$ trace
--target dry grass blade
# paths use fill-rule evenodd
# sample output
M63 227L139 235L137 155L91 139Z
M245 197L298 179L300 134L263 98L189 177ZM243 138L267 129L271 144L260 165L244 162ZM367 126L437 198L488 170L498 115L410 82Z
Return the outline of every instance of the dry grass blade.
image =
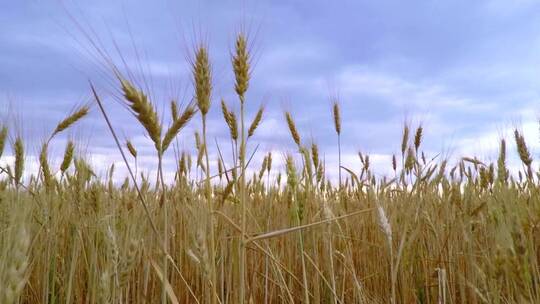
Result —
M327 223L346 218L360 214L369 212L375 209L373 208L370 208L357 211L344 215L308 224L298 226L289 228L282 229L257 235L248 239L247 242L252 242L258 240L266 239L275 237L279 236L293 232L310 228L323 224Z
M102 113L110 131L113 137L125 164L128 170L130 176L137 192L138 197L144 210L153 232L159 241L161 238L156 226L153 221L149 210L144 198L138 186L137 181L122 149L119 141L107 115L104 109L100 99L92 84L90 84L91 89L95 99ZM165 254L168 251L164 250ZM164 249L163 246L159 248Z
M484 163L476 158L466 157L462 157L462 160L466 162L473 163L471 164L477 165L486 166L485 163Z
M151 264L154 271L163 285L165 285L167 295L172 304L177 304L179 303L178 299L175 294L172 287L169 282L167 278L164 277L160 267L152 260L150 260L150 264Z
M341 168L348 172L353 180L358 184L356 185L362 185L365 183L362 183L356 174L350 169L343 166L341 166Z

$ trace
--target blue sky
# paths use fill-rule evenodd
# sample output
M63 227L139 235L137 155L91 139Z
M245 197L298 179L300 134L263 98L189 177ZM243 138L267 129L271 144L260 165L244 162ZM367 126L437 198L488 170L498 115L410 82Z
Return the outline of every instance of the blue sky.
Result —
M491 159L499 137L511 135L509 131L516 126L522 129L533 148L538 148L538 110L540 102L540 1L507 1L176 1L168 0L146 1L51 1L25 0L3 3L0 12L0 112L4 119L15 121L13 129L36 143L29 153L35 152L41 139L74 107L90 100L88 80L95 82L119 132L134 141L143 155L141 162L151 169L154 159L149 141L131 115L113 97L119 91L84 33L88 33L120 64L114 42L137 79L148 83L151 95L160 110L167 110L170 97L186 102L192 95L188 60L195 41L205 40L209 46L215 81L209 133L227 147L225 126L219 108L219 101L222 97L234 108L240 108L234 94L230 57L235 35L244 25L253 39L254 69L248 99L248 117L252 117L262 102L267 110L264 120L253 141L261 144L258 151L295 152L283 119L283 110L292 111L304 139L318 142L330 166L336 162L336 141L331 118L331 98L337 95L342 106L344 159L348 167L359 168L358 150L373 155L372 159L381 172L388 172L390 155L399 149L401 129L404 121L410 121L413 127L422 122L425 128L425 148L432 155L442 152L450 156L474 154ZM91 116L68 135L78 140L80 149L98 165L120 161L103 120L94 106ZM198 118L179 137L179 146L190 150L194 130L200 127ZM64 139L59 139L51 154L62 153Z

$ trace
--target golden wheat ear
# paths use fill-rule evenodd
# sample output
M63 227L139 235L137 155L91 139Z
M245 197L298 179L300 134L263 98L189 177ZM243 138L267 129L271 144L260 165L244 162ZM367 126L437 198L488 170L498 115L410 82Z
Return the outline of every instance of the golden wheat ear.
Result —
M229 110L224 100L222 98L221 101L221 107L223 116L228 126L230 133L231 138L235 141L239 140L238 139L239 132L238 131L238 125L236 116L233 112Z
M67 129L88 114L90 109L89 106L85 105L83 106L82 106L60 122L55 129L51 135L49 140L59 133Z
M179 115L178 106L176 101L174 100L172 100L170 104L171 116L171 118L173 121L177 119Z
M290 112L285 112L285 118L292 137L294 141L297 145L299 148L301 145L301 139L291 114Z
M209 110L210 106L212 85L211 69L209 59L208 52L207 48L201 45L198 48L195 55L195 61L193 65L192 70L195 88L195 94L197 105L203 116L205 116Z
M39 157L39 161L41 169L43 180L46 188L48 188L52 185L53 177L51 173L50 168L48 161L48 146L45 142L42 146Z
M526 142L522 134L521 135L517 129L514 132L515 139L519 156L521 161L527 166L530 166L532 162L532 159L528 148L526 144Z
M120 77L120 81L124 97L132 110L134 115L143 126L154 143L156 150L161 154L161 134L162 130L159 118L153 104L148 99L146 95L142 91L137 89L126 79Z
M7 126L3 126L1 130L0 131L0 157L1 157L5 148L6 140L7 140L8 130Z
M163 152L165 152L174 138L175 138L181 129L187 125L187 124L196 113L196 109L192 106L188 106L184 112L180 116L175 119L170 127L167 131L163 139L162 148Z
M14 178L14 182L17 188L21 182L21 181L23 174L25 162L24 155L24 146L22 138L18 136L15 141L13 147L13 148L15 155L15 161Z
M74 156L75 145L74 145L73 141L69 140L66 146L62 162L60 166L60 170L62 174L63 176L71 164Z
M505 139L501 139L500 146L499 154L497 162L497 182L501 184L506 183L508 179L508 170L506 167L506 143Z
M259 125L261 121L263 116L264 108L265 107L261 106L258 111L251 124L248 130L248 138L252 137L253 136L255 131Z
M338 101L335 101L333 104L333 115L335 131L339 136L341 132L341 118L340 109Z
M408 124L404 124L403 131L403 133L401 145L401 149L402 157L404 156L407 149L409 137L409 128Z
M415 151L418 152L418 150L421 144L423 132L423 126L420 124L415 133L414 140Z
M250 72L250 54L247 47L247 39L245 35L241 33L237 36L235 48L235 54L232 60L236 83L235 84L235 90L238 95L242 103L244 102L244 96L249 86Z
M130 154L133 158L137 158L137 151L136 149L130 140L126 140L126 146Z

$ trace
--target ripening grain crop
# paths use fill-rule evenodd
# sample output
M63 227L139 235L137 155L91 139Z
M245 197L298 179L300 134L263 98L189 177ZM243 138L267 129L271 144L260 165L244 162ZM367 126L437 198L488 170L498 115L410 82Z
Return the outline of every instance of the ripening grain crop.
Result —
M108 92L91 84L87 90L94 100L67 115L39 145L39 172L25 174L28 142L5 120L0 131L0 155L14 154L14 161L0 167L0 303L402 303L540 303L540 171L533 166L533 157L523 133L515 129L513 141L501 139L499 156L495 162L467 155L452 160L422 151L423 136L430 128L405 124L402 139L395 138L395 154L387 165L394 175L384 177L372 171L369 154L360 153L356 167L347 167L341 163L341 146L356 144L341 141L348 129L340 114L348 109L336 100L328 110L328 128L336 131L335 151L339 151L339 179L330 179L316 133L310 138L295 122L296 114L285 110L281 125L296 149L278 154L253 149L258 127L265 121L266 105L253 112L257 102L246 97L255 72L249 36L240 31L231 47L230 60L234 83L227 84L236 93L235 100L223 100L214 90L213 54L205 44L196 44L189 63L193 99L170 102L170 109L158 108L152 94L113 67L116 92L153 148L153 156L158 160L157 177L142 173L137 166L140 154L135 142L119 136L104 99ZM72 139L62 146L56 141L85 118L92 111L107 128L128 173L123 183L113 183L114 165L103 178L99 176ZM230 142L216 146L207 127L207 112L221 112ZM196 154L177 150L176 140L194 135L183 130L197 119L202 127L196 133ZM170 158L177 164L173 182L165 182L163 161ZM515 153L524 164L519 172L510 171L506 164L507 155ZM60 163L49 161L50 148L63 152ZM210 165L210 150L219 154L215 167ZM220 150L232 147L232 159L225 159ZM283 158L285 167L273 166L272 159ZM263 159L261 168L251 164L251 158Z

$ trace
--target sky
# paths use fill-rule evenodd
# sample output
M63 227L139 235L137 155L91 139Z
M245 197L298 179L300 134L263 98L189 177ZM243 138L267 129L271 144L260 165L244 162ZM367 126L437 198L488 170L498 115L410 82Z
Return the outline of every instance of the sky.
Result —
M357 152L370 154L373 165L381 175L389 173L391 154L399 152L403 123L409 123L413 129L421 123L424 128L424 148L429 156L452 157L476 155L488 161L495 159L499 139L506 136L513 151L512 129L516 127L523 131L534 153L539 149L538 117L540 102L540 2L531 0L455 1L179 1L167 0L145 1L124 0L114 1L23 0L2 2L0 12L0 118L11 127L11 137L21 134L27 139L30 167L35 166L35 154L42 141L67 114L77 106L92 102L89 81L95 84L121 138L128 138L138 147L142 169L154 170L156 158L149 139L119 98L119 87L98 51L108 54L123 72L132 74L137 83L142 84L159 110L165 125L169 123L168 103L174 98L185 106L193 96L189 62L195 43L204 42L209 47L214 83L208 130L210 142L218 142L229 160L227 130L218 104L222 98L235 110L239 110L239 100L234 94L234 80L230 60L236 34L243 29L249 34L253 59L252 77L246 103L249 122L262 103L266 109L263 121L249 145L249 151L256 151L252 167L256 168L265 152L273 151L276 166L282 162L284 153L297 153L283 117L284 110L293 113L304 143L317 142L326 161L329 174L335 176L337 168L337 140L332 121L331 106L333 98L339 100L342 113L343 164L357 172L361 167ZM50 146L52 158L61 155L67 138L76 139L79 150L99 169L114 163L122 167L121 158L95 104L89 117ZM201 127L198 115L180 134L177 147L193 152L193 133ZM169 176L174 169L175 159L172 151L165 162ZM215 144L209 147L211 160L218 158ZM9 163L12 159L8 150L1 161Z

